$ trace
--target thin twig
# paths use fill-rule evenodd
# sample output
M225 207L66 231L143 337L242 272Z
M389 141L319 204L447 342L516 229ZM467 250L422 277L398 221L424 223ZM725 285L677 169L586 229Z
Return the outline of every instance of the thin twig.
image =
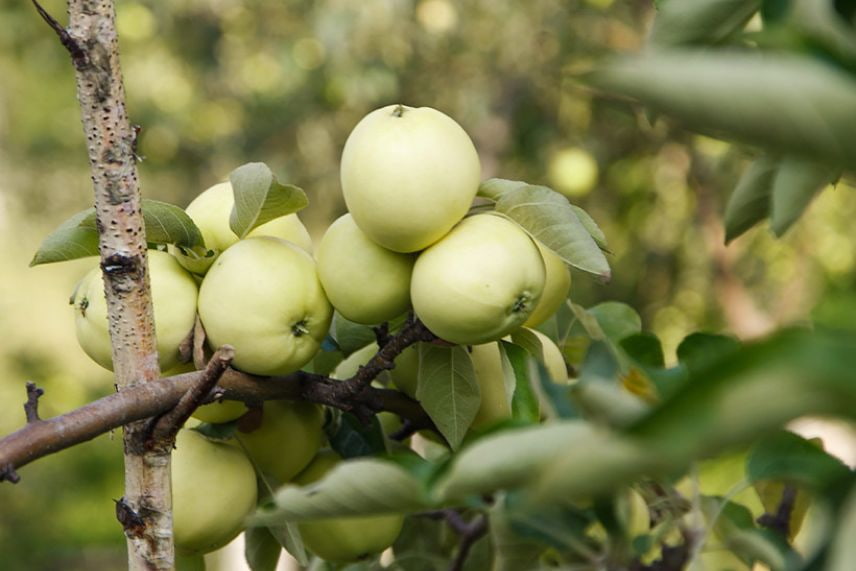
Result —
M199 370L204 369L207 363L205 356L206 340L206 333L199 317L197 316L194 326L192 341L192 356L195 367Z
M795 508L798 490L796 487L790 484L785 484L782 492L782 496L776 511L774 514L767 513L763 514L756 520L758 524L779 534L785 538L789 538L790 534L790 522Z
M40 421L38 410L38 402L40 397L44 394L44 390L37 387L35 383L31 381L27 381L26 385L27 399L26 403L24 405L26 420L28 424Z
M37 0L32 0L34 7L42 18L57 35L61 43L71 55L74 65L78 68L85 67L88 63L89 59L86 53L79 44L59 22L42 7Z
M207 365L199 379L181 398L173 409L161 416L153 420L151 432L147 444L152 446L162 442L172 446L176 434L184 423L209 394L223 375L231 363L235 353L232 345L223 345L214 355Z

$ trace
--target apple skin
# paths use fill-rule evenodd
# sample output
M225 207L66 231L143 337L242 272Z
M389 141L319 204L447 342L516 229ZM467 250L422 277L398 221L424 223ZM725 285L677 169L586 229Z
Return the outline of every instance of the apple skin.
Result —
M172 457L173 525L176 551L183 556L210 552L228 544L243 528L245 519L255 508L257 497L256 477L252 465L243 452L234 446L209 440L195 430L181 429L176 437L176 449Z
M511 418L512 414L510 399L506 391L501 356L498 343L494 342L486 344L472 346L470 355L481 397L480 407L471 425L472 429L479 430L495 423Z
M192 255L183 254L171 246L170 251L186 269L196 274L204 275L219 254L238 241L238 237L229 226L230 215L234 205L234 194L230 182L223 182L215 185L202 192L184 209L201 232L207 249L212 250L215 254L208 258L198 258ZM308 252L312 252L312 244L310 235L296 214L290 214L267 222L252 230L247 237L256 236L273 236L293 242Z
M428 107L414 108L398 105L392 105L372 111L358 123L347 139L342 155L340 175L344 199L357 224L373 241L390 250L407 253L421 250L443 237L467 212L478 189L481 173L479 157L469 136L454 120L441 112Z
M381 552L391 546L400 534L404 520L404 515L389 515L327 518L300 522L298 527L305 546L310 551L322 559L334 562L350 562L360 560ZM318 454L309 466L294 479L295 484L305 486L321 479L343 459L331 450L324 450Z
M423 252L416 261L411 284L411 298L416 314L433 333L444 340L463 345L474 345L498 340L524 323L529 317L541 298L545 281L545 265L533 240L516 224L498 215L482 214L466 218L441 240Z
M197 286L192 276L179 265L173 257L164 252L149 250L147 254L159 360L161 370L171 369L179 364L179 346L194 327L196 315ZM76 286L71 301L75 309L75 325L78 342L87 355L104 368L113 370L106 300L100 267L96 267L89 271Z
M297 370L312 359L328 331L333 311L318 279L314 262L308 253L291 243L278 238L261 236L243 240L232 246L217 259L205 277L200 288L198 310L212 350L229 343L235 350L234 367L248 373L260 375L284 375Z
M551 380L556 383L561 384L567 384L569 379L566 363L561 351L554 341L540 331L534 329L524 328L528 331L535 335L541 343L542 353L542 362L547 370ZM516 336L520 333L516 332L511 335L512 342L517 342Z
M536 327L552 316L567 299L571 284L571 276L569 268L557 254L536 240L536 242L545 264L545 281L544 290L541 298L524 325L531 328Z
M307 466L321 446L323 439L323 411L319 406L306 402L266 401L263 406L262 426L251 432L237 432L236 437L255 466L272 485L279 485L287 482Z
M354 322L364 324L378 324L392 319L405 312L410 307L410 282L415 256L391 251L376 244L358 227L350 213L339 218L328 228L319 245L316 257L319 278L332 305L346 318Z

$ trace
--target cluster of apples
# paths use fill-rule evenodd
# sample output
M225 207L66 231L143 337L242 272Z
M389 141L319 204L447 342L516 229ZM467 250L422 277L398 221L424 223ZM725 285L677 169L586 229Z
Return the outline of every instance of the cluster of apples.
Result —
M190 334L198 314L212 349L230 343L235 349L234 367L261 376L285 375L301 368L316 355L329 330L334 309L353 323L378 324L392 320L411 309L435 335L449 342L472 346L471 356L483 399L473 427L485 426L512 415L504 384L498 341L524 327L534 327L553 314L567 296L571 276L563 261L513 222L493 212L467 216L480 184L481 166L470 136L453 120L437 110L396 105L375 110L360 121L346 142L341 163L342 190L349 212L330 225L314 254L309 234L295 213L267 222L241 240L228 225L235 198L230 183L217 184L196 197L185 211L201 231L209 255L201 257L178 249L149 252L149 268L160 365L166 376L193 368L180 362L178 345ZM268 484L307 483L319 478L340 459L331 452L318 453L323 444L321 408L305 403L267 402L264 406L261 426L224 443L210 440L193 430L180 431L173 466L175 542L180 553L198 554L217 549L238 534L259 497L256 475ZM326 560L345 561L383 550L393 542L401 529L401 516L368 522L359 519L329 520L300 524L307 548ZM94 268L78 285L72 297L80 346L100 365L113 369L106 306L99 268ZM418 379L418 351L414 346L399 356L391 378L401 390L415 398ZM193 416L204 422L223 424L247 413L245 404L227 401L201 406ZM556 382L568 378L559 348L538 332L548 370ZM370 346L354 354L337 368L338 378L367 361L378 347ZM379 531L367 534L367 522Z

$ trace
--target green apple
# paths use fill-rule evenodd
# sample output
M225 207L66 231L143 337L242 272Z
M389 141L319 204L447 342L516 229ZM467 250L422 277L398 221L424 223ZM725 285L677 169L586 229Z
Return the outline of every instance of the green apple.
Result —
M245 519L255 508L257 497L256 477L252 465L242 451L233 446L209 440L195 430L181 429L176 437L176 449L172 457L173 526L176 551L180 554L187 555L210 552L227 544L243 529Z
M511 417L512 413L510 398L506 390L502 361L498 343L491 343L472 346L470 355L481 397L480 407L471 425L473 429L478 430Z
M306 402L266 401L263 406L263 413L261 426L251 432L238 432L236 437L257 469L273 484L277 485L287 482L307 466L320 448L323 438L323 411L319 406Z
M568 375L567 366L563 355L561 351L552 339L539 331L533 329L525 328L525 330L536 336L541 345L541 353L540 360L547 370L551 380L556 383L561 384L568 384ZM517 342L521 329L511 335L512 342Z
M260 236L242 240L224 252L206 274L199 291L198 311L212 349L229 343L235 350L234 367L248 373L260 375L282 375L296 371L312 359L328 331L333 311L318 279L314 261L308 253L288 241L273 237Z
M319 278L332 305L347 319L362 324L375 324L387 321L404 313L410 307L410 282L415 256L391 251L376 244L358 227L350 214L345 214L334 222L328 229L320 242L316 255Z
M466 218L441 240L420 254L414 267L411 288L411 299L416 313L431 331L444 340L459 344L479 344L500 339L524 323L529 317L541 298L545 281L545 264L533 240L516 224L498 215L482 214Z
M366 558L381 552L391 546L401 532L404 515L392 515L345 517L328 518L299 522L298 527L305 546L310 551L322 559L333 562L351 562ZM308 467L295 478L295 483L303 487L321 479L342 460L335 452L328 450L321 451Z
M481 173L480 161L472 141L459 124L443 113L429 107L413 108L401 105L391 105L371 112L359 122L347 139L343 152L340 171L342 190L348 209L361 229L373 240L385 248L399 252L414 252L425 248L443 237L467 212L478 189Z
M196 315L197 285L192 276L179 265L172 256L164 252L148 250L148 263L159 361L161 370L169 369L179 364L179 346L194 327ZM112 371L112 352L107 314L107 305L100 268L96 267L89 271L77 285L71 299L75 312L76 335L81 348L99 365Z
M591 191L597 183L598 177L598 164L592 155L583 149L575 147L569 147L556 152L549 162L548 175L551 183L557 191L570 198L583 196Z
M219 254L238 241L238 236L231 230L229 222L234 203L234 194L230 182L224 182L211 187L196 197L187 207L185 211L201 231L207 249L215 253L209 257L199 257L190 252L183 253L176 248L170 250L185 268L197 274L204 275ZM296 214L290 214L267 222L252 230L247 236L273 236L290 241L311 253L312 244L310 235Z
M528 327L535 327L542 323L552 316L567 299L571 284L571 276L569 268L557 254L536 240L537 244L545 265L545 283L542 297L527 320L523 324Z
M371 343L360 349L352 353L346 358L338 364L330 376L332 379L346 380L352 377L358 372L360 367L366 364L377 352L379 348L376 342Z

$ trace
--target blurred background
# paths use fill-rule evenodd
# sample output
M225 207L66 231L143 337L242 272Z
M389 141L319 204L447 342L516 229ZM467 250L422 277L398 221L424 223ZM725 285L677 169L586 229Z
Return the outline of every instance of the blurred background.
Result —
M182 205L247 161L265 161L282 180L305 188L311 204L301 215L316 240L344 207L338 183L338 161L347 134L366 112L391 103L434 107L452 116L470 133L481 156L484 178L496 176L549 185L589 211L608 236L614 278L606 285L575 273L571 297L586 307L607 299L627 302L642 314L644 326L661 337L668 356L687 333L701 329L752 338L780 325L805 322L819 301L854 287L856 193L844 182L822 194L784 239L777 240L762 226L725 247L721 217L724 202L751 154L745 149L687 133L668 121L650 122L643 112L623 102L601 98L577 84L573 77L609 54L641 50L653 10L651 1L573 0L361 0L175 0L171 2L121 0L116 8L130 119L142 127L139 149L143 195ZM47 391L40 404L43 417L58 414L113 391L111 376L88 360L76 344L68 298L76 281L94 263L93 259L32 268L27 265L42 238L69 216L91 205L92 196L72 70L67 54L28 1L0 0L0 269L0 435L23 424L24 381L33 380ZM4 570L115 569L124 567L124 543L111 500L121 497L121 439L117 433L25 467L19 485L0 484L0 548ZM45 8L64 22L65 4L58 0L43 0Z

